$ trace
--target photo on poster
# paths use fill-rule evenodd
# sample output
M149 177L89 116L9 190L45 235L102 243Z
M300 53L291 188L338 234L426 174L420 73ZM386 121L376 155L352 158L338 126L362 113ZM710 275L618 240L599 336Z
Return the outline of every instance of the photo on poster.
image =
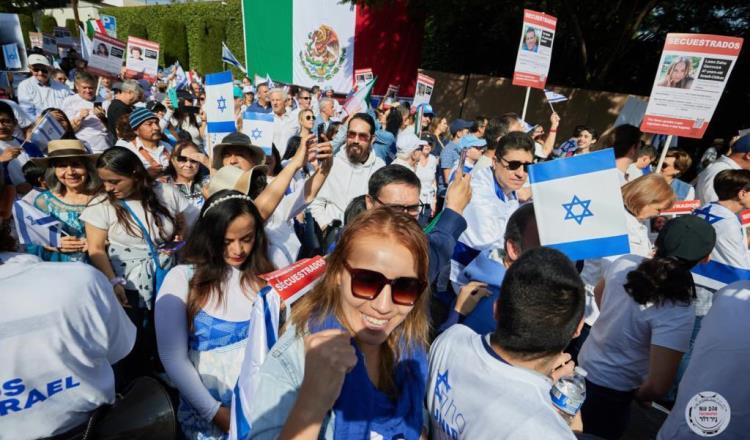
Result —
M660 78L657 85L661 87L665 87L685 89L690 89L692 86L697 73L700 68L702 57L694 56L672 55L665 55L663 63L660 68Z
M106 44L102 43L98 43L92 55L100 56L105 58L109 56L109 51Z
M522 50L530 52L538 52L539 48L540 42L541 29L536 27L531 26L527 26L524 34L524 38L522 44Z
M143 59L143 53L144 51L142 47L131 45L128 49L128 59L134 61L142 61Z

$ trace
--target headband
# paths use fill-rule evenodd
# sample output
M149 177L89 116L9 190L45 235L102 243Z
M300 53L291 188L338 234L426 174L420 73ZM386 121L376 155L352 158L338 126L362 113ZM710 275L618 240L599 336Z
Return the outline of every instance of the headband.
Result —
M253 199L247 195L241 194L230 194L213 201L203 212L201 217L205 217L209 210L218 205L226 201L234 199L240 199L250 201L252 204Z

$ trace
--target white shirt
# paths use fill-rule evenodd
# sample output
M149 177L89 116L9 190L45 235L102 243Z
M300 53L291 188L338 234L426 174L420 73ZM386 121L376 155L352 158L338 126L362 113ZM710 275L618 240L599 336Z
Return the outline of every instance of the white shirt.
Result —
M298 119L287 111L280 116L274 113L273 114L274 123L273 136L273 142L281 157L284 156L287 146L288 140L293 136L299 134L299 126Z
M268 244L267 255L276 268L281 268L289 266L297 260L297 255L302 246L295 232L293 219L307 207L305 200L305 180L297 182L292 181L292 192L284 196L264 226Z
M160 141L155 149L152 150L145 147L139 137L136 137L133 141L128 144L127 148L134 152L141 160L145 168L148 169L151 165L147 157L146 152L150 155L153 160L159 163L165 170L169 165L169 159L172 148L167 142Z
M728 403L731 413L729 424L716 438L731 440L747 439L750 428L750 402L747 383L747 372L750 368L750 345L747 338L750 331L750 281L741 281L729 285L717 292L713 306L702 322L700 331L695 342L689 364L682 378L675 405L657 435L657 440L701 440L707 437L696 434L690 427L686 412L688 404L698 393L709 394L717 393Z
M648 374L650 347L654 345L685 353L688 348L694 320L694 306L677 304L667 302L661 305L640 305L624 290L627 274L635 269L645 258L634 255L626 255L612 263L605 275L605 287L602 299L601 312L582 348L578 358L580 364L588 373L587 380L601 386L620 391L630 391L639 387Z
M94 113L94 103L83 98L77 94L66 97L62 104L62 110L70 120L77 119L80 112L84 109L89 109L89 114L81 120L80 126L75 136L89 145L93 153L100 153L111 146L110 136L106 126Z
M19 104L26 113L34 118L38 117L42 111L48 108L61 108L64 99L72 94L71 90L65 85L50 79L47 86L42 86L35 77L32 76L24 80L19 84L17 93Z
M716 175L723 170L732 169L738 170L741 169L740 165L730 158L726 156L722 156L706 167L697 177L695 186L697 199L700 199L702 204L713 202L718 200L718 197L715 192L713 182Z
M467 229L460 235L456 248L459 249L468 248L478 252L487 249L494 248L503 249L505 228L509 218L520 205L514 192L507 194L499 189L501 196L496 193L497 186L492 168L486 168L472 172L472 197L470 203L466 206L463 215L467 223ZM468 283L463 274L464 265L461 258L456 257L459 252L455 252L451 262L450 280L461 285Z
M21 168L31 159L23 149L20 154L14 159L8 162L7 163L7 176L13 185L17 185L27 183ZM0 140L0 154L8 148L13 147L20 147L20 143L14 139L7 141Z
M80 221L90 224L97 228L108 231L108 238L109 242L125 247L132 247L145 250L149 248L137 225L132 226L138 236L130 235L124 227L118 222L115 209L107 199L107 195L100 195L92 200L80 215ZM198 217L199 209L191 203L175 188L168 184L156 183L153 188L159 202L174 216L180 214L184 216L186 225L190 228ZM127 200L127 204L147 228L151 238L157 246L164 242L159 233L153 213L149 213L147 222L141 201ZM164 217L162 226L166 236L172 237L176 232L174 224Z
M416 173L416 169L414 165L411 164L407 161L403 159L396 157L391 163L391 165L399 165L403 166Z
M464 325L457 324L445 331L433 344L430 351L429 373L426 402L435 439L575 439L572 431L552 405L550 396L551 380L535 371L510 365L499 359L489 344L488 336L478 335Z
M435 201L436 187L436 172L439 160L436 156L430 154L425 165L422 167L418 161L416 165L416 173L420 181L421 185L420 202L424 204L428 204L432 205Z
M0 364L0 399L3 409L0 413L0 439L34 439L63 433L85 422L95 408L115 400L114 374L111 366L129 353L135 342L136 330L115 297L111 285L101 272L89 265L81 263L42 262L37 257L23 254L0 253L0 283L3 293L0 297L0 322L3 360Z
M362 164L354 164L349 161L344 146L334 157L334 161L328 177L322 186L317 196L310 205L311 213L321 228L330 225L333 220L344 221L344 212L349 203L355 198L367 193L369 178L378 170L386 164L372 152L366 161Z
M158 293L155 305L155 322L159 356L170 379L180 393L201 416L208 420L213 418L221 403L212 396L202 381L188 355L190 327L187 318L187 307L189 283L193 275L193 269L187 265L178 265L169 271ZM213 317L228 321L248 321L256 293L241 285L242 272L230 266L227 280L222 285L223 303L218 302L218 297L214 294L201 309Z

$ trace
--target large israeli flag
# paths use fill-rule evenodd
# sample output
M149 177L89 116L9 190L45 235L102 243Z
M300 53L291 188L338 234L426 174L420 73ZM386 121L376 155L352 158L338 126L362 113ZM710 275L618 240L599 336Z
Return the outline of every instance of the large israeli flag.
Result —
M630 253L625 213L613 150L607 149L588 154L537 164L530 167L529 174L538 229L541 244L562 251L573 261Z
M14 202L13 207L14 220L20 244L24 245L31 244L52 247L58 247L61 239L61 222L53 216L45 213L26 201L22 199Z
M713 291L717 291L727 285L740 280L750 280L750 263L744 237L738 232L741 224L735 215L717 204L709 204L694 210L692 214L705 220L716 230L717 242L708 262L696 265L692 268L693 280L697 286Z
M242 132L251 138L252 144L262 148L266 155L271 155L272 151L274 127L274 118L272 113L264 114L266 113L245 112L243 115Z
M57 140L61 138L65 131L61 124L56 120L51 112L48 112L32 131L31 142L41 150L46 152L48 143L53 140Z
M207 74L205 80L205 88L206 94L205 109L207 121L207 129L209 133L224 133L228 134L236 131L232 75L230 71L220 72L222 73Z

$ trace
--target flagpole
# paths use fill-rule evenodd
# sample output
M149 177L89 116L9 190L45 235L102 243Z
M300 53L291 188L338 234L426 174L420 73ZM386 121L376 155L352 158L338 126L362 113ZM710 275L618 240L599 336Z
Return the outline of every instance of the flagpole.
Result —
M527 106L528 104L530 93L530 87L527 86L526 91L526 93L522 112L521 119L525 121L526 117Z
M665 160L666 155L668 151L672 141L673 135L669 134L667 138L665 144L663 148L658 162L656 171L655 172L660 174L661 173L663 164Z
M548 103L550 107L552 112L555 113L556 113L552 105L552 104L548 99Z

